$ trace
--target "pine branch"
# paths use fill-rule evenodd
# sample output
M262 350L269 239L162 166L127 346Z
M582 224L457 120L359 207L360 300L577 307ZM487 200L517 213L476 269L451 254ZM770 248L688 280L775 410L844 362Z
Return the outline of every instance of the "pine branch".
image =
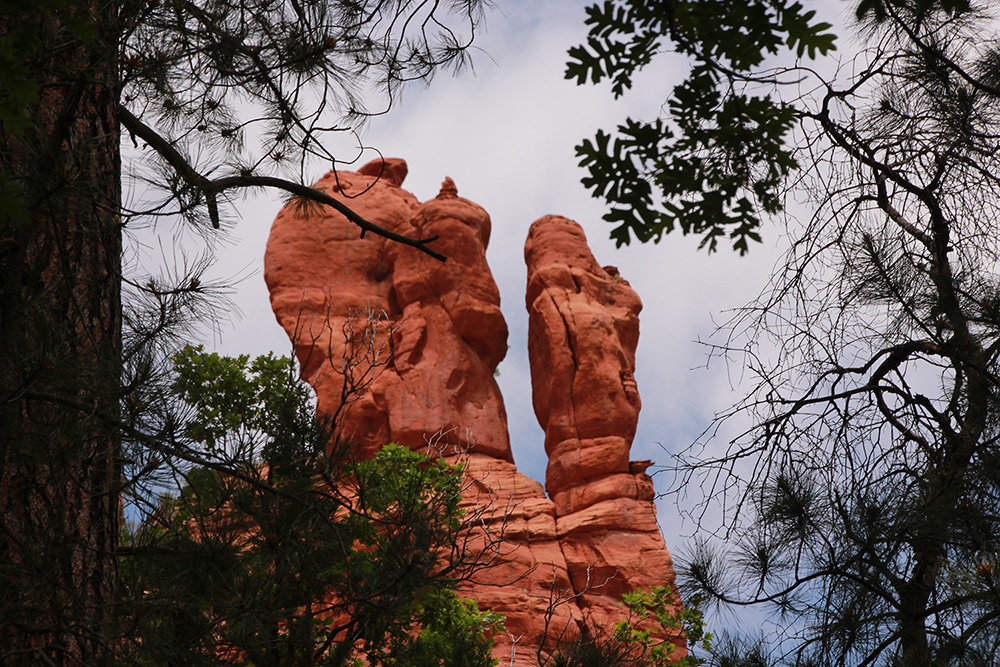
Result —
M118 105L118 116L121 123L130 133L141 138L167 161L186 182L204 193L213 227L219 229L218 194L232 188L269 187L286 191L299 197L332 207L361 229L361 237L370 232L389 240L413 247L440 261L446 261L446 257L426 245L438 239L439 235L421 239L416 239L390 231L363 218L343 203L326 193L298 183L275 177L247 175L233 176L212 180L201 174L163 137L136 117L125 106Z

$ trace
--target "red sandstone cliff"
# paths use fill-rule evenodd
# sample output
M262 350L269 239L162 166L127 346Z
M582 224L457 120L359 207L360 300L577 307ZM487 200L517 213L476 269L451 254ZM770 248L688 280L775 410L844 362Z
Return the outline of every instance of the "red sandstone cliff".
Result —
M356 442L363 455L390 441L416 448L436 447L442 455L461 457L467 462L469 480L463 502L481 520L469 528L473 546L503 531L501 555L464 589L483 607L505 614L507 635L495 638L501 664L536 665L539 645L575 632L586 619L601 625L622 617L621 592L674 582L671 559L656 524L652 482L644 471L648 462L629 463L628 456L640 405L633 375L640 299L612 268L602 269L592 256L578 224L552 215L533 223L525 250L528 269L529 346L535 412L546 433L545 448L549 458L546 487L516 471L511 454L504 407L493 373L506 352L507 328L499 308L499 293L484 257L490 234L490 218L482 208L460 196L449 178L436 198L422 204L400 187L407 171L403 160L378 160L355 172L330 173L317 183L368 220L396 232L419 237L441 235L434 248L450 259L443 263L377 237L359 238L356 228L335 211L285 207L274 222L265 257L265 277L277 319L295 342L304 377L316 387L320 411L338 410L346 398L351 406L339 416L343 436ZM360 335L369 311L385 316L372 329L374 343Z

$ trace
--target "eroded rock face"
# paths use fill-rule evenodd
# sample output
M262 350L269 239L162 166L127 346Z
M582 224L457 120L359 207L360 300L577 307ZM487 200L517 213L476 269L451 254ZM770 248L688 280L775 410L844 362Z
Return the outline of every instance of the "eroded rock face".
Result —
M621 594L635 588L646 588L674 581L673 564L656 522L652 479L644 472L650 462L629 462L629 452L637 425L640 401L634 377L641 300L615 267L601 267L591 253L581 226L561 216L545 216L532 224L525 247L528 276L526 303L529 313L528 347L536 415L545 432L545 448L549 458L545 486L555 505L557 533L582 612L595 619L619 617Z
M469 468L463 506L479 520L468 528L473 549L503 535L499 555L463 590L481 606L506 615L506 633L496 637L496 658L515 667L537 665L538 646L554 647L560 638L574 636L586 621L602 624L622 618L621 592L674 582L670 558L656 524L651 481L642 462L629 464L628 455L639 411L639 399L632 376L641 302L618 273L598 266L577 223L551 216L533 224L526 249L529 273L530 352L536 413L546 432L548 498L541 484L516 471L511 454L504 407L493 373L506 352L507 328L499 308L499 293L485 259L491 221L483 208L458 196L454 182L446 178L438 197L422 204L400 187L407 171L403 160L376 160L356 172L329 173L317 183L373 223L414 238L441 235L434 248L449 258L444 264L411 248L370 235L360 240L356 227L333 210L284 208L273 225L265 259L265 276L276 318L295 342L304 377L316 388L320 411L338 412L341 433L365 457L390 441L464 460Z
M507 328L499 308L499 293L485 260L491 220L480 206L459 197L451 180L446 180L438 197L423 204L399 187L406 173L406 162L396 159L370 163L357 172L330 172L315 185L344 200L362 217L392 231L416 237L442 236L436 247L450 258L445 263L372 234L361 240L356 227L333 209L299 209L286 205L273 224L265 256L265 277L276 317L294 342L304 377L317 389L320 412L335 413L347 397L351 402L340 420L342 436L370 454L389 441L420 449L431 436L445 455L473 441L474 451L512 462L503 401L493 374L506 352ZM370 347L365 332L368 311L384 318L373 333L376 343ZM351 395L345 388L365 389ZM376 352L378 359L364 356Z

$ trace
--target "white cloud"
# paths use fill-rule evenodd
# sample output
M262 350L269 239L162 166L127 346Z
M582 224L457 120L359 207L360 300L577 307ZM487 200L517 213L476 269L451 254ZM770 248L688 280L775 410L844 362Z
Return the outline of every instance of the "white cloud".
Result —
M452 176L461 195L482 205L492 216L493 232L488 257L501 291L503 310L511 331L509 357L501 364L499 381L505 397L516 461L523 472L544 480L543 437L531 407L526 342L524 241L530 223L545 214L556 213L575 219L584 227L599 263L616 265L644 300L636 376L644 405L632 458L668 463L660 445L675 452L691 443L710 424L711 416L734 401L725 368L719 363L704 371L705 349L694 341L707 338L713 331L712 317L746 302L762 288L776 255L771 246L753 247L750 257L741 258L726 249L712 256L696 249L697 239L669 237L660 244L616 249L608 237L611 226L600 219L607 209L583 188L573 146L600 128L611 130L627 116L654 117L678 75L661 66L638 77L634 91L615 102L607 85L578 86L563 78L568 48L585 40L584 3L548 0L543 2L506 2L488 18L488 32L479 38L474 72L454 78L440 76L426 89L408 88L396 109L370 120L362 141L389 156L406 158L410 173L404 186L423 201L436 195L442 178ZM222 249L217 275L239 274L248 264L259 272L239 285L235 300L245 316L222 334L216 349L229 353L289 352L289 343L271 313L262 276L262 260L270 224L280 207L279 199L272 192L238 206L237 247ZM659 520L668 540L681 529L672 504L661 504ZM370 153L356 163L361 165L376 154Z

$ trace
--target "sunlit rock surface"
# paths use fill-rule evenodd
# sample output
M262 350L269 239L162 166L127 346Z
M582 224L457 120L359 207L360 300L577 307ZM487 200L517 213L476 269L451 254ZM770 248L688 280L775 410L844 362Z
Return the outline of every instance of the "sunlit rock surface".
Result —
M449 258L443 263L418 251L371 234L361 239L358 228L333 209L287 204L274 222L265 257L265 277L276 317L293 341L305 377L316 389L320 411L337 414L341 437L354 443L360 456L368 456L388 441L466 461L469 471L463 502L472 521L467 529L472 549L503 539L492 561L462 588L484 608L505 615L506 632L496 637L496 655L504 665L536 666L539 646L554 647L560 639L574 636L586 620L603 625L622 617L621 592L674 582L671 560L656 523L652 482L644 471L648 462L629 462L629 450L636 426L640 403L633 376L641 301L615 269L598 266L577 223L551 215L533 223L525 251L528 268L529 349L535 410L546 433L544 446L549 458L545 487L517 471L511 453L504 404L493 374L507 351L507 327L499 307L500 295L485 258L491 228L489 215L479 206L458 196L456 185L447 177L437 197L423 203L400 187L408 170L402 159L369 162L357 172L330 172L316 184L372 223L416 239L440 235L432 247Z
M590 252L583 230L577 223L560 216L546 216L532 223L524 250L528 271L526 302L529 314L528 346L535 413L545 432L545 449L549 458L545 486L555 505L557 535L582 613L601 623L619 618L621 593L674 581L673 564L656 522L652 479L645 473L648 461L629 462L629 452L637 425L640 401L634 377L641 300L615 267L601 267Z

